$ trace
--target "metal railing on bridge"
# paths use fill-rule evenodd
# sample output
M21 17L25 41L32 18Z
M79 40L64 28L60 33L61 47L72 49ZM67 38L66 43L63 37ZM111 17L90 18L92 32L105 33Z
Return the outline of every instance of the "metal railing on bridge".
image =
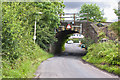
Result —
M63 13L63 14L60 14L60 17L59 17L61 22L67 22L70 23L70 22L74 22L74 26L76 22L83 22L83 21L85 22L86 21L88 22L88 13L81 13L81 14L78 13ZM73 20L64 20L65 18L72 18ZM83 14L85 15L86 14L87 15L87 17L81 17L80 15L83 15ZM81 19L87 18L87 20L80 20ZM73 16L65 16L65 15L73 15ZM65 17L64 16L65 16ZM63 20L62 20L63 19Z
M65 26L66 22L68 22L66 23L71 25L71 29L72 31L76 31L80 33L82 33L82 26L81 22L88 22L88 18L88 14L86 13L81 14L77 13L65 13L58 15L60 16L59 19L60 17L61 27L60 25L58 29L56 29L56 32L58 32L62 31L67 30L66 28L66 24ZM79 16L84 14L86 14L87 16L87 17L81 17ZM68 18L70 18L68 19L73 18L70 20L65 20L64 19ZM84 19L82 18L87 18L87 20L81 20L79 19ZM71 15L69 16L64 16L66 15ZM74 16L71 16L72 15ZM72 21L72 19L73 19L73 20ZM63 19L63 20L62 20L62 19Z

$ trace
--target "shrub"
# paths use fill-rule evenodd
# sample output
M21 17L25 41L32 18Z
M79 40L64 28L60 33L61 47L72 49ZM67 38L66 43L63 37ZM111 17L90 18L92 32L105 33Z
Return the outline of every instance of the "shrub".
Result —
M113 23L109 26L108 27L109 29L114 31L119 37L120 35L119 30L120 32L119 22L115 22Z
M50 57L50 54L49 54L41 49L47 50L47 47L48 49L50 43L52 43L57 40L53 37L55 36L54 29L56 26L57 28L59 24L60 26L60 22L57 14L64 12L62 11L64 6L65 5L61 2L57 2L53 3L49 2L44 3L38 2L28 2L30 3L22 2L24 3L18 2L3 2L2 5L2 13L3 11L2 20L2 42L2 49L3 69L3 76L6 77L16 77L18 78L27 77L28 73L31 73L30 70L34 70L30 68L33 66L34 66L32 62L37 62L42 61ZM34 31L35 19L37 22L37 32L36 30L37 38L36 43L33 42L33 37ZM37 12L41 12L43 13L42 16L37 13ZM52 10L54 9L55 11ZM41 59L39 60L36 59ZM32 72L33 74L33 71Z
M93 42L95 41L90 38L84 38L80 40L82 41L81 42L87 46L88 48L91 44L95 43Z
M114 43L113 41L107 41L109 42L97 43L98 44L95 43L91 45L88 49L88 51L87 55L83 57L83 59L91 63L92 63L98 67L101 67L99 68L104 69L108 71L108 72L112 72L116 74L120 75L119 71L120 71L119 69L120 65L120 54L118 52L118 43ZM108 67L105 67L106 66Z

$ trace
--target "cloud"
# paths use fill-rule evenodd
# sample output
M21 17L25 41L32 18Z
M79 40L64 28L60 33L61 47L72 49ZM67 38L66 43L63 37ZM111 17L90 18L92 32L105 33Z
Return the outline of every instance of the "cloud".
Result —
M89 4L95 4L96 3L100 8L102 11L104 8L104 17L108 18L107 19L107 21L111 22L112 21L116 21L117 20L117 16L115 14L113 9L118 9L118 1L120 0L108 0L110 1L106 0L83 0L85 1L81 0L68 0L70 1L65 0L64 4L66 5L65 10L64 8L64 12L69 13L76 13L80 11L80 8L84 3Z
M82 2L66 2L64 3L66 6L65 10L66 9L73 9L81 7L81 5L85 4Z
M87 4L96 4L102 8L109 7L112 5L101 2L96 2L98 3L94 2L64 2L65 6L66 5L65 9L80 9L81 6L86 3Z
M119 0L108 0L110 1L106 0L64 0L64 2L113 2L114 1L119 2Z
M113 8L114 9L118 9L118 3L114 1L112 2L107 3L112 6L108 7L110 8L104 8L104 14L105 12L104 17L107 17L108 21L116 21L118 18L114 12Z

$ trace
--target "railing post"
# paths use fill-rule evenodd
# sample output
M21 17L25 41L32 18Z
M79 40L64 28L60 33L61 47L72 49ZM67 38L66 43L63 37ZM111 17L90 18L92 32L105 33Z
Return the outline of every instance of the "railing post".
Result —
M75 12L74 14L74 26L75 24Z

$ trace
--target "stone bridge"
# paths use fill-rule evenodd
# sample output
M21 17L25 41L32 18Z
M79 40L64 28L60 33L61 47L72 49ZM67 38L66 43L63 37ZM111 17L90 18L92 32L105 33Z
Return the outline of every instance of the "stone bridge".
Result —
M97 42L98 38L97 34L98 36L98 29L99 31L98 27L97 27L93 24L90 22L76 22L76 25L73 25L72 22L70 23L71 27L72 28L67 30L66 28L67 24L67 22L63 22L62 24L61 22L61 26L57 29L56 37L58 40L55 44L54 48L55 46L54 53L57 54L61 53L62 49L62 48L64 45L66 41L72 34L76 33L80 33L86 37L88 37L92 39L93 40L95 41L93 42ZM81 26L82 24L82 28Z
M87 21L89 20L83 21L75 21L75 13L74 15L74 22L72 21L66 21L68 20L64 21L61 21L61 27L60 25L58 29L56 29L57 34L56 32L56 37L58 40L55 44L53 48L51 49L53 50L52 53L57 54L61 53L62 49L62 48L64 45L66 41L71 35L75 33L79 33L83 35L84 35L85 38L89 38L88 37L92 39L92 41L93 39L96 44L99 38L98 36L99 32L99 29L100 31L99 26L98 28L95 24L97 23L89 22ZM71 29L68 29L66 28L69 23L71 25ZM109 24L111 23L107 23L105 24Z

